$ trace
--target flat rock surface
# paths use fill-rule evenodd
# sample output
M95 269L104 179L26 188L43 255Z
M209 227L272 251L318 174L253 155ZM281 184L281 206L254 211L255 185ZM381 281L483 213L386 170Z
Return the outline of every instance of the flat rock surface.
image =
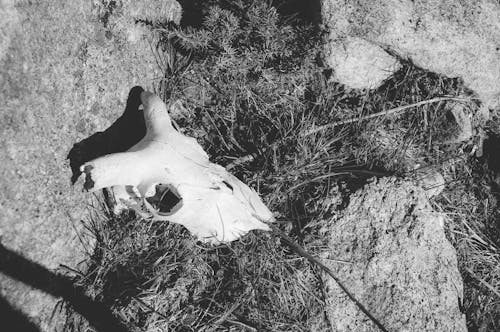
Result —
M82 230L80 220L88 217L89 196L70 186L70 171L65 157L73 144L96 131L106 129L123 111L129 89L136 84L151 89L160 75L148 41L140 36L131 41L128 32L108 26L111 15L125 15L123 9L115 8L114 12L91 1L73 1L49 0L45 1L1 1L0 11L15 15L16 21L0 22L0 69L0 129L0 237L3 245L52 270L62 264L74 267L84 259L84 249L78 237ZM47 330L52 331L46 318L51 312L56 300L0 274L1 287L0 294Z
M463 287L461 277L457 267L457 259L455 250L445 237L444 228L445 217L433 211L423 190L406 181L400 181L393 178L384 178L369 184L352 196L343 217L336 221L331 228L329 266L352 293L389 331L466 331L465 315L461 313L459 307L462 300ZM334 331L378 331L378 329L347 297L331 278L327 278L327 314Z

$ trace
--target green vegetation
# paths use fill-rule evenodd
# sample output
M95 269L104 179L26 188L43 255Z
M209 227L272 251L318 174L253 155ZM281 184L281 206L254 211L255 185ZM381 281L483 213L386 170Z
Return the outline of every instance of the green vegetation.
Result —
M367 92L353 91L328 80L330 73L320 62L321 32L317 27L296 17L282 15L266 1L240 1L203 2L203 21L198 27L152 26L160 36L157 51L158 63L166 74L158 84L158 92L166 99L181 99L188 112L175 120L185 133L198 139L215 162L232 168L232 172L259 192L289 233L311 253L320 256L325 249L327 222L344 207L351 192L361 186L368 177L391 174L407 176L416 165L440 168L449 184L434 203L435 208L450 213L449 236L458 252L465 285L464 309L471 329L499 330L500 259L497 199L493 172L468 155L475 142L449 143L456 128L450 115L448 102L428 103L390 117L380 117L310 133L311 129L326 124L375 113L441 96L470 96L459 80L434 75L405 62L402 69L379 89ZM87 227L97 237L97 247L78 282L89 289L89 294L108 305L132 327L142 330L204 331L241 330L297 331L328 329L324 314L323 277L319 270L291 252L277 239L266 233L256 231L235 243L213 247L197 244L181 226L140 220L132 214L117 217L107 213L104 205L98 205ZM68 330L82 330L86 325L76 314L68 318ZM474 110L479 107L471 100L466 106Z

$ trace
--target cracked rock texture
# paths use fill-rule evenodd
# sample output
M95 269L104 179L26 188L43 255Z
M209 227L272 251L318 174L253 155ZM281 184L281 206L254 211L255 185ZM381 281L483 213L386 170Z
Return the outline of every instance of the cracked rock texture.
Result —
M458 0L379 0L369 1L321 0L323 22L329 31L326 49L327 62L334 66L334 71L345 72L345 65L364 58L360 53L366 52L363 47L356 50L342 49L338 46L345 44L345 40L360 38L372 44L378 51L379 56L382 60L387 57L384 50L390 50L401 57L410 60L420 67L450 77L461 77L466 86L475 91L488 108L495 109L500 108L500 3L495 0L466 1ZM345 75L335 76L342 83L358 88L363 86L352 84L352 78L346 80ZM374 66L372 75L379 75L381 67ZM339 65L333 60L342 56L346 59ZM367 68L369 63L359 64L359 68ZM356 78L360 73L353 70L351 75ZM374 86L367 81L364 87L370 88ZM377 52L373 51L373 58L369 61L374 61Z
M463 288L461 276L458 270L455 250L445 237L444 226L445 216L433 211L423 190L408 181L400 181L393 178L384 178L370 183L350 197L350 202L342 217L334 223L331 229L329 266L344 284L367 309L390 331L466 331L465 315L459 309L462 298ZM326 278L328 318L334 331L378 331L377 327L349 300L331 278Z
M72 144L96 131L105 129L123 112L128 92L133 85L141 85L151 90L159 73L144 29L125 16L137 15L146 20L155 21L167 11L159 11L149 19L148 12L137 14L132 2L123 3L116 1L113 9L103 1L66 1L58 0L36 1L22 1L0 0L0 12L3 18L0 23L0 148L0 237L3 245L52 270L63 264L74 268L84 257L84 248L76 236L83 231L80 220L87 217L88 196L69 186L70 171L65 158ZM0 294L41 326L42 330L54 331L47 318L57 300L0 274ZM143 29L132 41L124 31L110 23L118 20L130 22L127 29ZM179 22L181 9L174 0L160 3L166 7L169 3L176 10L167 17Z

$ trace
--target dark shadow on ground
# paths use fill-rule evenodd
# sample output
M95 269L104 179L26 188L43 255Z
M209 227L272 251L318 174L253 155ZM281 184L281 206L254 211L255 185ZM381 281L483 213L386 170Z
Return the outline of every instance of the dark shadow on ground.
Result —
M116 317L109 308L87 296L82 288L78 287L67 277L52 272L40 265L5 247L0 242L0 272L27 285L40 290L65 301L77 312L84 317L98 331L106 332L111 331L120 331L127 332L131 330L121 320ZM37 329L28 329L35 328L33 324L23 318L24 315L14 312L12 318L20 320L17 322L23 326L27 327L26 331L38 331ZM0 303L0 309L12 310L8 307L6 309L4 303ZM25 331L24 329L12 329L12 331ZM6 326L4 323L4 318L1 325ZM1 317L11 317L7 316L2 315Z
M489 170L490 170L496 175L500 175L500 153L498 153L500 146L500 135L494 134L496 133L489 132L487 138L484 142L483 149L484 159L486 162Z
M270 3L275 7L276 7L279 13L284 16L295 16L304 22L315 25L319 25L321 22L321 4L320 0L306 0L308 1L300 0L274 0Z
M2 326L9 327L11 331L35 332L39 332L40 330L37 325L32 322L24 313L19 310L15 308L4 298L0 296L0 317L2 317Z
M178 1L182 8L182 17L180 25L184 27L190 26L191 27L198 27L202 24L203 15L202 8L203 2L199 0L178 0Z

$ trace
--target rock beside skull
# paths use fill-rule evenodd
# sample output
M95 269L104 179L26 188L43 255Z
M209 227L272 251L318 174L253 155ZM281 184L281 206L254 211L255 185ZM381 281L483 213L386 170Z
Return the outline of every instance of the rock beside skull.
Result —
M329 58L339 58L344 55L354 60L343 60L346 64L365 59L359 53L365 52L367 47L359 48L359 52L342 50L339 41L359 37L379 49L378 53L383 55L384 49L389 49L403 58L409 59L419 67L450 77L461 77L466 86L475 91L487 106L494 109L500 107L500 42L500 2L493 0L467 1L453 0L439 1L429 0L417 1L403 0L348 2L337 0L321 0L323 24L329 29L328 43L325 50ZM349 78L345 74L338 77L341 83L352 84L360 74L354 71ZM334 70L343 72L342 62L333 61ZM379 75L380 67L374 67L372 75ZM367 80L365 88L373 88L372 81ZM360 68L369 68L369 61L365 62Z
M328 264L360 302L390 331L466 331L465 315L460 312L463 289L461 276L458 270L456 252L446 238L444 230L445 216L433 211L423 190L406 181L400 181L393 178L384 178L371 183L350 197L350 202L342 217L332 223L329 254L331 259ZM329 278L325 277L327 288L327 314L334 331L379 331L342 292L336 283Z

